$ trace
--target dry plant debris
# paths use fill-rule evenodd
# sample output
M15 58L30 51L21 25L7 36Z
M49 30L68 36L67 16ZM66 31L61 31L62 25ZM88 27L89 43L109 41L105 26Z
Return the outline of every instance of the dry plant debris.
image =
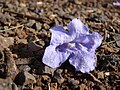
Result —
M116 0L59 0L0 0L0 89L5 90L86 90L119 90L120 86L120 6L112 3L118 1ZM42 59L45 49L49 45L51 37L51 32L48 30L51 28L58 25L65 26L74 18L80 18L84 24L88 26L91 32L98 32L103 36L103 41L100 47L96 50L97 60L97 66L94 70L87 74L84 74L76 71L74 67L67 61L62 64L59 68L54 69L47 66L42 63Z

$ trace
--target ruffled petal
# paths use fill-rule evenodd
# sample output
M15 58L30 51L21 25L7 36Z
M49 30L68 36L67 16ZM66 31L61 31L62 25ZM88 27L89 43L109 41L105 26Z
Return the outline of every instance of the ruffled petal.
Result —
M103 38L99 33L95 32L94 33L87 35L80 35L79 38L76 39L72 42L79 43L85 47L86 47L88 51L95 51L95 49L101 45Z
M120 6L120 2L116 1L118 2L113 2L113 5Z
M89 28L88 30L87 26L84 25L80 19L74 18L76 19L74 19L69 23L67 27L68 27L69 31L70 34L73 35L79 36L81 34L89 34Z
M73 54L69 60L70 64L71 64L75 67L77 71L81 71L83 73L87 73L93 70L94 70L94 67L95 69L97 59L96 58L95 52L88 52L86 47L84 47L81 45L76 46L80 48L79 49L73 52Z
M61 64L67 60L70 54L67 50L63 50L61 51L58 49L60 48L52 45L51 45L47 47L44 54L42 61L43 63L53 68L55 68L61 66ZM62 46L62 48L63 48L63 47Z
M50 44L53 45L60 45L64 43L67 43L73 40L73 38L71 38L67 30L66 30L61 26L56 26L50 29L50 30L52 33Z

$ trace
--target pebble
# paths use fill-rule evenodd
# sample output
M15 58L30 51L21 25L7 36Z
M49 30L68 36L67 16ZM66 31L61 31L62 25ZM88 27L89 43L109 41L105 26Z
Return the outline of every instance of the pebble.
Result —
M35 90L43 90L42 87L38 86L33 89Z
M0 49L0 61L3 61L4 59L4 55L2 51Z
M38 5L42 5L44 3L41 1L35 3Z
M38 22L36 22L36 30L39 31L40 31L41 27L42 29L42 24Z
M51 82L51 80L49 76L47 75L42 75L42 80L40 80L44 83L49 82Z
M31 64L31 60L34 58L20 58L16 60L16 65L20 65Z
M116 43L119 48L120 46L120 35L114 35L113 37L115 41L116 39Z
M27 26L31 27L35 24L35 20L29 20L29 23L28 21Z
M99 72L97 73L98 75L98 79L101 78L99 79L104 79L104 72Z
M19 68L20 71L30 71L32 69L27 65L20 65Z
M8 37L6 38L0 35L0 50L3 50L4 48L8 48L9 46L14 44L14 38L10 37Z
M18 88L15 83L10 79L12 78L2 79L0 77L0 90L18 90Z
M81 88L78 90L88 90L88 87L84 84L80 84L79 88Z
M28 42L28 47L30 51L37 51L41 49L42 48L44 47L42 45L46 44L43 42L45 41L34 41L29 43Z
M51 74L53 77L54 72L56 69L55 68L51 68L47 66L45 66L45 68L44 73Z
M62 74L63 70L61 69L57 69L54 74L53 79L54 80L58 82L60 84L62 84L64 81L64 79L61 74Z
M70 78L68 81L68 83L72 84L73 85L78 85L80 83L78 82L80 81L76 80Z
M16 75L17 75L19 71L17 67L14 59L11 51L9 50L11 49L6 48L8 49L5 49L4 53L5 51L5 56L6 56L5 60L7 60L7 64L6 62L7 66L7 71L6 69L8 77L10 77L13 81Z
M51 83L50 86L50 90L58 90L57 87L57 83Z
M26 71L21 71L23 72L19 72L17 76L15 78L14 82L18 85L24 85L24 86L29 84L34 85L32 84L36 83L36 80L34 76L28 72ZM33 88L32 85L31 88Z
M49 30L50 26L48 24L44 23L43 25L44 29Z

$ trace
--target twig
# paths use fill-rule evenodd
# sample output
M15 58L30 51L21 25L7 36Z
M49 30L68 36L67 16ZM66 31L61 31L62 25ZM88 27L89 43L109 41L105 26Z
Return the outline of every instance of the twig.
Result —
M103 83L95 77L92 73L88 73L92 78L94 81L99 83L103 85Z
M106 32L113 35L117 35L120 36L120 34L118 33L110 32Z
M108 45L111 43L118 42L116 41L120 41L120 39L116 39L118 40L113 40L109 42L104 42L103 45L107 44Z
M39 22L44 23L43 18L40 18L39 16L39 18L28 15L23 14L12 11L4 9L2 9L3 12L7 12L15 14L21 17L25 17L36 20L37 21L41 21Z
M25 25L21 25L7 29L3 30L0 30L0 33L12 30L13 29L20 28L18 27L23 27Z
M120 73L120 72L112 72L109 74L114 75L118 75L119 77Z

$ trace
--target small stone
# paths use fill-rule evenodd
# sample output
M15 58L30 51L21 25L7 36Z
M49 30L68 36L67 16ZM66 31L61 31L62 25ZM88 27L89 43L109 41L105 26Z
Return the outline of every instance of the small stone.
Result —
M52 20L56 17L58 16L56 14L52 14L48 17Z
M53 79L59 83L60 84L62 84L64 81L64 79L61 74L63 71L62 69L57 69L59 70L56 70L54 74Z
M36 22L36 30L38 30L38 31L42 28L42 24L41 24L38 22Z
M8 26L4 26L4 30L8 29Z
M105 73L101 72L96 73L98 74L98 79L101 78L99 79L104 79L104 74Z
M38 86L40 87L35 87L34 90L43 90L42 87Z
M35 4L39 5L42 5L43 3L44 2L40 1Z
M36 83L36 81L35 77L31 74L25 71L24 73L25 77L25 81L26 79L25 84L26 85L30 83L32 84Z
M100 90L106 90L104 86L103 85L99 85Z
M31 64L31 60L34 58L19 58L16 60L16 64L19 65Z
M28 21L27 26L31 27L35 24L35 20L29 20L29 23Z
M51 68L47 66L45 66L45 70L44 73L51 74L52 74L53 77L53 74L56 69L55 68Z
M95 85L94 84L93 89L102 90L106 90L106 88L102 85ZM111 90L109 89L107 88L107 90Z
M78 80L74 80L74 78L70 79L72 78L68 79L68 82L71 86L71 88L76 88L76 90L79 86L79 81Z
M117 46L120 47L120 35L114 35L113 37L115 41L116 39Z
M42 75L42 81L45 82L51 82L51 80L49 76L47 75Z
M43 24L44 29L48 30L50 27L49 25L45 23L44 26Z
M45 42L40 40L35 42L37 45L44 46L45 44Z
M50 88L50 90L58 90L57 87L57 83L51 83Z
M105 72L105 76L109 76L110 74L110 72Z
M26 7L26 4L22 3L20 3L21 8L22 7Z
M7 73L8 77L10 77L13 81L15 77L18 73L20 71L18 70L14 59L11 51L7 48L6 50L5 48L5 52L7 63Z
M0 90L18 90L18 88L14 82L9 78L5 79L0 79Z
M14 38L12 37L7 37L6 40L8 44L9 42L9 46L14 44Z
M20 65L19 68L20 71L30 71L32 69L27 65Z
M30 51L37 51L41 49L41 47L42 49L45 44L45 42L43 41L38 40L40 41L35 41L28 43L28 47Z
M88 90L88 88L85 84L81 84L79 87L80 89L78 90Z
M24 44L28 44L27 39L19 39L19 42L18 43Z
M66 70L65 68L64 73L67 74L68 72L67 68Z
M80 5L81 3L82 5L82 1L80 0L74 0L75 3Z
M73 85L78 85L79 83L79 81L77 80L71 79L70 78L68 82Z
M12 85L12 90L19 90L16 84L14 82Z
M0 37L0 50L3 50L4 48L8 48L9 46L14 44L14 38L10 37L6 37L8 38L1 36Z
M0 49L0 61L3 61L4 59L4 55L2 51Z
M17 85L28 85L29 84L34 85L32 84L36 83L36 80L34 76L28 72L27 71L23 72L25 71L21 72L16 76L16 77L14 81ZM31 88L32 88L32 87L31 86Z

